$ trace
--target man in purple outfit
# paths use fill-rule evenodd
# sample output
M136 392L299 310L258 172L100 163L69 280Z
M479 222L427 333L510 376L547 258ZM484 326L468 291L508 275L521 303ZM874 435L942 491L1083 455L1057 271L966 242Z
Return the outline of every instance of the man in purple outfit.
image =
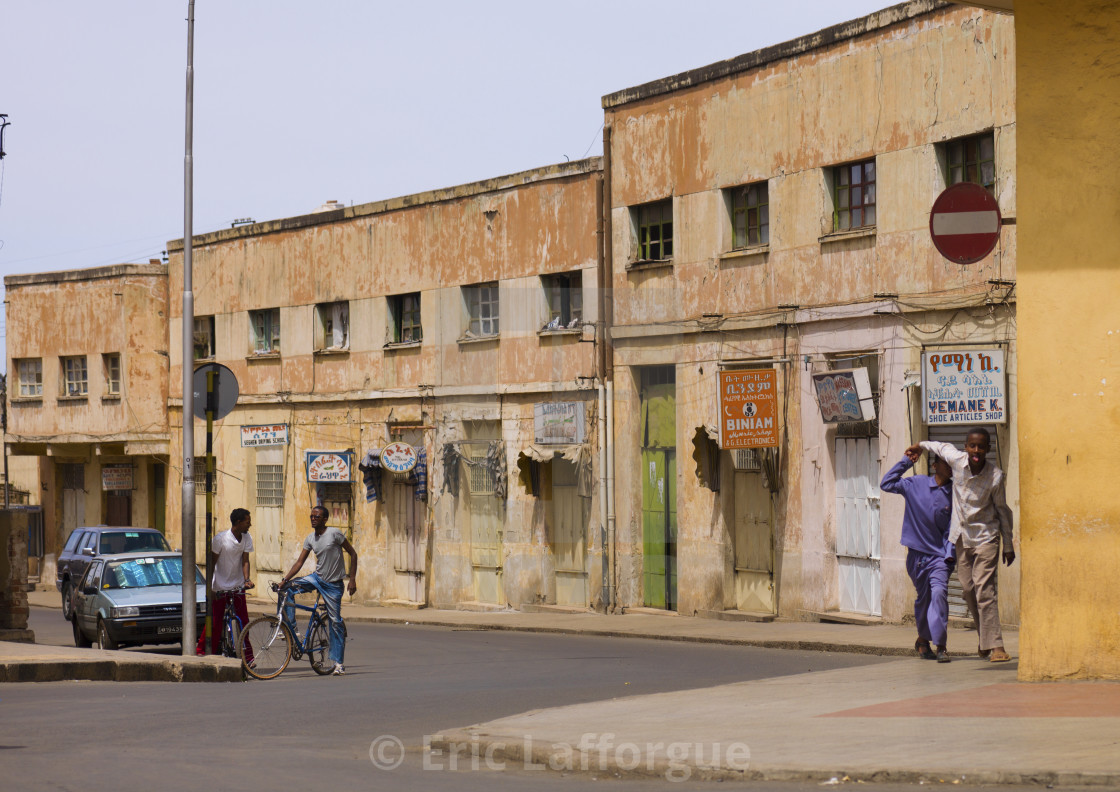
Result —
M931 457L933 476L915 475L903 479L903 474L915 464L919 454L908 449L905 457L888 471L880 483L880 490L904 496L905 505L900 544L908 548L906 567L916 590L914 611L919 636L914 648L923 659L935 659L943 664L951 661L947 653L948 579L955 561L954 547L949 541L950 521L952 510L951 467L939 457ZM936 654L930 647L931 641L937 646Z

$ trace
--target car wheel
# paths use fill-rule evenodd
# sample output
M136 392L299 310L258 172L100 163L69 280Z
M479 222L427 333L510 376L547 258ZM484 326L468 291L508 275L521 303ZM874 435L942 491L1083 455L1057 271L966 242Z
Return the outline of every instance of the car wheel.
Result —
M62 584L61 593L61 597L62 613L65 619L69 621L73 621L72 604L72 595L70 583L67 581Z
M73 619L72 622L73 635L75 645L80 648L87 648L91 647L92 643L82 632L78 626L77 619Z
M105 650L117 650L118 644L111 638L103 621L99 619L97 630L98 648Z

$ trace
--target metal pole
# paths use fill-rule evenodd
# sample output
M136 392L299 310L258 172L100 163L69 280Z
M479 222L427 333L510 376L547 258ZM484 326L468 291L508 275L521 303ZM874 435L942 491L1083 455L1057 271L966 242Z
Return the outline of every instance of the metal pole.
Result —
M209 654L214 628L211 611L211 593L213 582L213 554L211 549L212 543L213 521L214 463L212 442L213 434L213 419L216 407L215 381L218 375L211 369L206 372L207 385L206 420L205 527L205 547L203 551L206 559L205 568L206 589L205 642L205 652Z
M194 0L188 0L188 19L185 124L184 186L184 244L182 330L182 504L182 522L181 529L183 564L182 593L182 655L193 656L196 640L196 588L194 571L196 567L195 516L195 502L193 464L194 451L193 366L193 323L194 319L192 253L193 215L193 80Z

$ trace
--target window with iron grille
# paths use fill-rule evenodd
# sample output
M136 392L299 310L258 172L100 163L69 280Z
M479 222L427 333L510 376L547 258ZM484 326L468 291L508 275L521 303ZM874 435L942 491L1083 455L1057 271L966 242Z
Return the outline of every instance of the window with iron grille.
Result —
M206 492L206 456L198 456L196 462L194 484L196 495L204 495ZM219 481L221 477L216 459L215 459L213 468L211 492L216 493L219 491Z
M413 293L392 296L388 298L390 318L392 323L390 339L392 343L422 342L421 304L420 293Z
M582 272L541 276L549 311L548 318L545 328L551 330L578 327L582 320Z
M471 464L468 464L469 476L469 490L471 495L494 495L494 479L492 474L485 464L489 443L483 443L472 443L466 446L464 454Z
M996 175L995 170L994 133L988 133L956 139L943 144L947 175L946 182L949 186L965 182L979 184L994 195Z
M283 464L256 464L256 505L266 507L278 507L283 506L284 496Z
M834 202L833 231L843 231L874 227L876 223L876 167L874 159L835 167L833 171L833 196Z
M252 354L268 354L280 352L280 312L279 308L249 311L251 339L250 339Z
M769 244L769 221L768 182L757 182L728 190L732 224L732 248L737 250Z
M497 282L491 282L463 288L468 310L469 317L468 334L475 336L495 336L499 334L499 290Z
M19 360L17 364L18 388L18 396L23 397L34 397L42 395L42 362L40 358Z
M337 350L348 349L350 344L349 333L349 302L336 302L316 305L316 319L317 331L315 349L333 349Z
M80 397L88 395L88 377L86 357L82 356L62 357L61 362L63 373L63 386L62 395L70 397Z
M668 260L673 257L673 203L671 198L635 207L630 211L637 234L637 261L659 261Z
M102 355L105 381L105 396L119 396L121 393L121 361L119 353L111 353Z
M209 316L199 316L194 318L193 329L193 354L195 360L203 360L215 358L215 334L214 329L215 323L214 316Z
M84 490L84 466L79 463L65 463L60 465L62 482L62 488L70 490Z

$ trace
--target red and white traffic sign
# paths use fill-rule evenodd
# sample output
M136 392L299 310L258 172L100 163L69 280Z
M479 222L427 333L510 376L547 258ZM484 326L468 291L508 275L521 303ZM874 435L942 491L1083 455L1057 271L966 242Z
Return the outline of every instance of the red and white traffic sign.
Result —
M958 183L944 190L935 200L930 216L930 232L935 247L945 258L960 264L971 264L982 260L993 250L999 239L1002 219L997 200L982 186L972 183Z

